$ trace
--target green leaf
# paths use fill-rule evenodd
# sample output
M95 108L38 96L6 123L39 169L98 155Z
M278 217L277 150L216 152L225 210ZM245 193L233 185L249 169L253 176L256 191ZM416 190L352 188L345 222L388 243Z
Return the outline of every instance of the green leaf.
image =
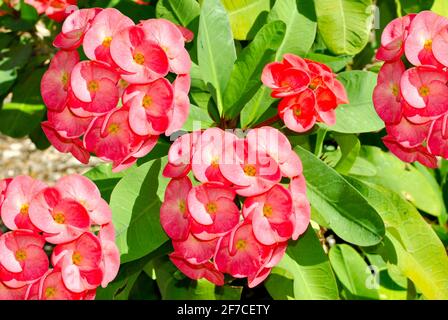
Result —
M314 9L312 1L306 0L284 0L276 2L268 17L268 21L282 20L287 26L285 37L282 44L277 52L276 60L280 60L286 52L298 55L305 55L310 51L316 36L317 26Z
M0 131L5 134L15 138L23 137L34 131L40 124L45 112L45 108L40 93L40 81L45 69L41 68L36 70L27 78L16 86L13 91L12 102L6 103L0 111Z
M431 9L434 12L443 16L448 17L448 5L447 1L443 0L435 0L433 5Z
M383 257L391 263L397 264L402 273L414 282L417 288L429 299L448 299L448 257L444 247L440 240L430 226L413 206L398 195L390 190L380 186L366 183L353 178L349 178L350 183L360 191L378 211L383 219L387 228L387 238L392 244L395 250L394 256L387 255Z
M339 72L346 67L347 64L352 61L353 57L351 56L331 56L323 54L317 53L310 53L305 56L309 59L322 63L323 63L330 67L335 73Z
M5 95L14 83L17 77L17 71L24 66L30 57L32 52L32 48L31 45L17 45L1 52L0 69L0 96Z
M337 164L335 168L337 171L343 174L348 174L353 166L357 158L361 148L361 144L356 135L349 135L335 134L334 137L339 146L341 150L341 158Z
M402 9L405 14L414 13L418 13L425 10L429 10L433 6L434 0L400 0Z
M274 267L271 272L271 273L267 279L264 283L265 288L266 288L270 295L274 300L294 300L294 276L287 271L283 269L278 267Z
M138 259L150 253L162 245L168 238L164 232L160 224L160 207L163 200L166 187L169 181L160 174L166 162L165 158L161 159L150 161L132 171L120 180L112 193L110 203L113 214L113 221L116 231L116 242L121 254L121 263Z
M186 122L183 127L183 130L185 130L190 132L202 129L205 129L213 126L214 122L211 118L208 112L202 108L199 107L191 104L190 107L189 115Z
M298 241L290 242L286 254L276 268L285 270L294 278L294 285L293 289L294 295L294 299L299 300L327 300L338 299L338 291L337 284L328 259L313 229L310 225L306 232L300 237ZM283 293L270 293L274 295L278 295ZM283 288L277 287L278 290L284 290Z
M341 238L348 242L362 246L369 246L374 245L380 242L385 233L384 225L380 217L376 211L358 191L354 188L336 171L328 166L308 151L299 146L295 148L302 161L304 169L304 175L307 181L308 190L307 194L311 204L323 217L328 223L330 228Z
M161 0L157 2L156 11L156 16L159 18L163 18L171 21L182 26L187 27L195 20L199 17L200 11L200 6L196 0L185 0L181 1L175 0Z
M340 105L336 110L336 116L337 120L335 125L329 127L329 130L344 133L362 133L378 131L384 128L384 122L380 119L375 110L372 99L373 91L377 81L377 75L371 72L363 71L350 71L339 74L338 78L342 83L346 89L350 103L346 105Z
M180 273L167 257L162 257L154 260L154 268L156 276L156 280L162 296L162 299L167 300L239 300L241 295L242 287L236 287L226 286L218 287L207 280L203 279L196 281L190 279Z
M378 290L370 287L372 275L367 264L355 249L348 245L344 244L340 244L332 247L329 253L329 258L334 271L346 290L347 290L351 299L373 299L378 300L379 298Z
M199 67L204 81L209 88L217 104L219 113L222 114L223 108L223 94L230 78L234 63L236 59L236 53L228 15L219 0L204 0L202 5L199 26L198 40L197 45Z
M418 208L434 216L438 216L445 212L445 207L443 201L442 194L434 177L424 174L411 165L404 163L390 153L383 152L380 148L364 146L361 151L361 157L368 161L376 167L377 171L376 175L368 177L363 177L362 179L369 182L381 185L394 191L399 194L404 198L412 203Z
M252 98L244 107L241 112L241 125L244 129L249 127L252 125L257 123L258 121L268 109L275 101L275 99L271 97L270 89L262 85L255 94Z
M253 38L253 30L257 30L261 28L265 22L265 18L270 9L270 0L221 0L222 3L229 15L233 36L237 40L249 40Z
M315 6L319 32L329 50L338 55L354 55L360 52L368 42L371 29L373 16L372 14L373 4L372 0L319 0L314 2Z
M109 164L101 164L91 169L87 172L84 175L95 183L99 189L101 194L102 198L108 202L110 201L110 197L113 190L117 184L126 173L134 169L128 169L128 170L117 173L112 172L112 166Z
M22 20L28 21L34 23L38 20L39 16L37 10L32 6L26 3L22 0L21 2L20 11L20 16Z
M280 45L285 34L286 28L284 23L280 21L275 21L266 25L259 31L254 39L241 53L236 61L227 87L224 96L224 114L227 119L232 119L238 115L243 107L254 95L261 84L261 74L265 65L273 60L277 49Z

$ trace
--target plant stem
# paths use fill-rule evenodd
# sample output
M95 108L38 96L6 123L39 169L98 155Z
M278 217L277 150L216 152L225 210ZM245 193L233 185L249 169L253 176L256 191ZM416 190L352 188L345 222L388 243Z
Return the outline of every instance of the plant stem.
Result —
M260 128L264 126L269 126L279 121L280 119L281 118L277 115L275 115L275 116L264 121L255 126L254 128Z

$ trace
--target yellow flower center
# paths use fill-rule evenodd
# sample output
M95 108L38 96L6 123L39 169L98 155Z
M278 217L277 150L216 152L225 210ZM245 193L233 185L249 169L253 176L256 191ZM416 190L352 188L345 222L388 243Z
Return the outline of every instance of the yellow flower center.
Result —
M295 116L298 117L300 117L302 112L300 108L294 108L294 112L293 110Z
M244 172L247 176L251 176L252 177L256 175L257 171L255 166L254 165L250 165L249 164L245 165L243 169Z
M20 214L25 215L23 216L27 216L28 214L29 209L29 205L27 204L23 204L20 209Z
M273 212L273 207L269 204L265 204L263 208L263 214L266 218L270 218L272 216Z
M145 58L143 54L139 52L135 53L133 58L136 63L140 65L143 65L145 61Z
M391 89L392 91L392 93L396 98L399 94L399 88L397 84L393 84Z
M112 123L114 124L109 125L109 128L108 126L107 130L109 133L110 134L117 134L120 130L120 128L118 124Z
M53 287L47 287L45 290L45 296L46 298L50 298L54 297L56 293L56 289Z
M241 250L246 248L246 241L242 239L241 239L239 240L238 240L236 244L236 248L237 250Z
M65 90L68 84L69 75L68 73L64 71L61 78L61 81L64 87Z
M216 203L212 202L211 202L206 205L206 211L210 214L215 214L217 212L218 208Z
M143 98L142 102L142 106L146 109L150 107L151 107L151 106L153 102L152 97L148 95L145 95Z
M179 211L184 214L186 213L186 204L185 200L180 200L178 205L179 207Z
M216 169L217 168L219 167L219 158L217 157L215 157L212 159L211 166Z
M111 41L112 41L112 37L108 36L107 38L106 36L103 40L102 45L105 47L110 47Z
M432 42L434 42L430 39L428 40L426 40L424 44L424 49L428 51L431 51L432 49Z
M122 79L121 78L118 82L119 87L123 89L125 89L127 87L128 83L128 82Z
M78 252L76 252L78 251L74 252L72 256L72 260L75 265L80 265L83 259L82 255Z
M420 96L425 97L426 97L430 94L430 90L428 86L422 86L419 90L419 92Z
M15 252L15 257L17 261L21 262L25 260L26 260L27 256L25 250L21 249L20 249Z
M98 81L95 80L91 80L88 84L87 86L89 91L90 92L92 93L98 91L99 89L99 85Z
M322 84L322 81L320 77L317 77L313 79L312 80L309 86L310 89L314 90Z
M64 213L60 212L57 212L53 217L54 221L59 224L64 224L65 222L65 217Z

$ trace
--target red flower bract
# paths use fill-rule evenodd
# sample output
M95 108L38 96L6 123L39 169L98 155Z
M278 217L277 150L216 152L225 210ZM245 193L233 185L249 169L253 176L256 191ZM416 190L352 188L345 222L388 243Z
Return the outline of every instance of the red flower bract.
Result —
M62 177L52 188L27 176L19 176L13 179L0 180L0 207L1 219L10 230L0 236L0 300L13 299L19 300L28 299L94 299L97 286L106 287L117 275L120 262L118 249L115 244L115 235L111 219L111 212L109 206L102 198L96 185L87 178L77 175Z
M282 62L276 62L268 64L263 70L262 81L266 86L272 89L272 97L277 98L282 98L279 105L278 114L288 128L293 131L301 133L309 131L314 126L316 122L322 122L328 125L334 125L336 121L335 109L341 104L348 104L348 99L344 86L336 79L336 76L326 65L290 54L285 54Z
M377 59L386 61L379 72L377 85L374 91L373 100L377 112L386 125L387 136L383 140L384 144L399 158L406 162L419 162L428 167L437 168L437 156L448 159L448 139L446 121L448 114L448 58L447 49L448 19L429 11L425 11L415 15L410 15L394 20L386 28L383 34L382 45L377 54ZM414 65L407 70L402 60L406 60Z
M276 129L268 127L250 130L244 140L233 133L214 128L183 135L174 142L169 151L168 162L163 173L167 177L173 178L168 185L160 212L160 219L163 228L173 242L174 251L170 256L171 261L187 276L193 279L204 278L218 285L224 285L224 272L236 278L247 278L250 288L258 285L269 275L270 271L282 258L286 250L288 239L296 240L307 229L310 219L310 206L306 196L306 187L300 159L292 149L288 139ZM289 189L281 185L282 178L290 181ZM193 186L189 172L201 184Z
M54 45L62 50L56 53L41 81L41 93L48 110L48 120L41 125L49 140L58 151L70 153L81 162L88 163L91 154L112 163L114 171L119 171L129 167L152 150L161 134L170 135L181 129L188 117L190 106L189 97L191 60L185 48L186 39L191 41L193 34L164 19L153 19L142 21L137 25L115 8L93 8L78 10L69 15L63 24L61 33L55 38ZM88 60L80 61L77 50L82 45ZM176 77L173 83L164 78L172 72Z

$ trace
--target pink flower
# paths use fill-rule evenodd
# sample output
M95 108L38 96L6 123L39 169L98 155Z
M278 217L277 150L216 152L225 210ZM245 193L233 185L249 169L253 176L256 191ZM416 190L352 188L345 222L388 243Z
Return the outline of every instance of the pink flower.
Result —
M244 141L237 141L233 149L226 147L226 152L232 154L225 159L235 159L230 163L220 163L219 167L222 174L227 180L235 184L237 193L242 196L255 196L263 193L268 190L281 180L281 172L277 162L272 158L263 152L257 150L256 146L249 145Z
M114 169L130 160L132 165L137 159L131 156L139 151L144 143L143 137L136 135L131 129L128 122L129 116L129 111L122 109L118 109L105 116L97 118L92 124L90 128L84 136L84 144L87 150L95 154L100 158L106 161L112 161ZM156 145L153 142L152 146Z
M191 64L191 59L185 47L184 35L178 27L170 21L163 19L150 19L140 23L145 33L146 38L156 43L165 51L169 61L170 71L177 74L187 74L190 72Z
M428 148L431 154L437 155L442 157L448 160L448 115L446 115L441 117L437 120L432 123L430 130L428 141Z
M6 195L7 189L9 185L12 180L11 178L7 178L9 179L4 179L0 180L0 211L1 213L1 208Z
M257 145L258 150L264 152L277 162L283 176L291 178L300 175L302 172L302 164L300 159L297 154L293 151L290 143L287 137L279 131L271 127L263 127L250 130L246 138L248 145Z
M45 244L45 240L37 233L29 230L16 230L3 234L0 238L0 254L1 258L0 279L3 281L15 280L21 282L28 282L36 280L43 276L48 269L49 265L48 258L43 248Z
M119 79L119 75L115 71L104 65L93 61L84 61L77 64L72 71L71 78L71 86L75 99L69 102L72 109L76 109L80 108L84 111L93 115L99 115L107 113L116 107L119 99L118 92L117 83Z
M173 99L173 88L167 79L162 78L145 85L132 85L128 86L123 95L123 103L129 105L129 122L132 130L139 135L143 136L151 134L158 135L164 132L169 127L169 115L172 111Z
M63 197L57 188L46 188L39 193L34 199L29 208L29 215L32 223L45 233L45 240L51 243L58 244L71 241L77 238L83 233L89 229L90 225L90 217L83 205L72 199Z
M169 115L170 120L169 125L165 132L166 135L168 136L181 129L185 123L188 117L190 109L190 101L188 95L190 88L191 82L191 78L189 74L182 75L178 75L173 84L174 91L174 95L173 110Z
M101 244L97 237L90 233L86 232L72 242L61 244L55 247L52 256L52 261L53 265L61 268L63 282L68 289L73 292L80 293L95 288L101 284L103 276L101 268L102 254Z
M207 262L198 265L192 264L187 261L181 256L175 253L170 253L169 257L173 264L187 276L192 279L196 280L204 278L216 285L220 286L224 285L224 275L216 269L212 262Z
M248 276L248 288L254 288L266 279L269 275L273 267L274 267L281 261L285 254L288 244L287 242L282 242L273 247L271 255L269 259L258 271L257 273Z
M253 233L252 225L247 223L243 223L235 228L231 233L220 239L214 259L214 262L217 269L222 272L228 273L236 278L243 278L256 275L269 259L272 253L272 249L270 246L266 246L258 242Z
M69 138L64 138L55 128L54 130L53 126L47 121L41 124L42 129L50 142L59 152L66 153L71 153L76 159L82 163L87 164L89 163L90 154L83 146L81 141L77 139Z
M422 146L412 147L406 147L401 144L393 139L392 137L387 136L383 138L383 142L390 151L403 161L411 163L417 161L426 166L430 168L438 168L437 158L429 152L426 148Z
M373 92L373 100L376 111L383 121L389 124L399 123L402 115L402 110L400 85L403 73L405 72L405 66L401 60L397 60L396 62L389 63L385 63L381 69L378 76L378 83Z
M1 281L0 282L0 300L25 300L26 294L28 288L27 286L23 286L19 288L11 288L6 285Z
M301 234L303 234L307 229L310 222L311 212L311 207L306 195L306 182L304 176L300 175L291 179L289 187L293 203L293 214L294 228L292 236L292 240L297 240Z
M167 75L169 70L169 63L167 55L163 49L153 40L146 38L146 34L142 28L138 26L130 27L123 30L114 37L111 43L110 50L112 58L117 65L125 72L121 77L126 81L130 83L143 84L151 82Z
M191 169L192 157L194 153L194 147L201 136L201 132L194 132L189 134L185 134L179 137L171 146L168 153L168 163L163 171L163 176L170 178L177 178L182 177L188 174Z
M171 180L165 191L164 201L160 209L160 219L162 227L170 238L177 241L181 241L186 240L189 234L190 226L189 214L188 210L187 201L188 194L192 187L192 183L188 177L184 177Z
M215 183L207 183L192 188L189 192L187 199L188 209L191 215L192 221L191 229L193 234L200 239L205 240L213 239L226 233L233 229L239 222L240 211L234 202L235 193L231 188Z
M392 138L397 142L404 146L412 148L421 145L428 137L431 123L415 124L403 117L399 123L394 125L387 126L386 128L389 135Z
M55 187L60 193L63 198L67 198L75 200L85 207L88 213L93 224L104 225L110 223L112 219L112 212L107 202L102 198L97 186L89 179L81 175L73 174L74 175L65 176L59 179Z
M396 19L389 23L384 30L381 39L381 46L378 51L376 57L379 60L390 62L398 60L402 56L404 52L404 44L406 39L408 35L410 25L415 15L407 15L407 16Z
M173 241L174 252L179 254L188 262L192 264L199 265L208 262L213 256L215 252L216 247L218 240L217 238L210 240L206 241L196 238L193 234L189 234L185 240L181 241Z
M81 300L81 295L77 293L71 291L64 285L63 278L61 271L57 270L52 270L46 275L42 278L39 284L38 292L40 293L38 297L40 301L41 300Z
M63 110L67 102L68 92L70 85L70 78L72 70L79 61L79 55L77 51L58 51L51 61L49 68L42 77L41 84L41 94L44 102L48 109L53 111L60 112Z
M448 49L448 26L444 26L440 31L434 38L432 45L433 50L433 54L437 61L439 61L443 66L448 67L448 59L446 55L446 53Z
M280 118L284 121L286 126L290 129L296 132L306 132L310 130L315 124L317 120L317 116L315 111L316 101L315 96L311 90L308 89L300 94L292 96L282 99L279 105L279 114Z
M46 188L46 185L42 182L27 176L18 176L9 183L8 188L4 195L5 199L1 208L1 218L6 227L11 230L24 229L35 231L39 231L31 222L29 216L29 207L35 196L42 190Z
M283 62L275 62L267 65L264 69L262 75L262 83L273 90L272 95L275 98L280 98L298 94L307 88L310 83L310 78L306 71L293 66L284 60Z
M67 106L60 112L56 112L49 110L47 114L48 122L52 128L58 132L58 134L65 138L69 139L74 138L78 138L83 135L84 135L93 119L92 117L79 117L74 114Z
M95 16L103 9L97 8L91 8L85 9L76 10L67 17L63 23L61 32L56 37L53 43L54 46L65 50L73 50L77 48L81 45L83 38L86 32L90 27L92 22Z
M419 109L424 109L425 114L431 116L437 116L446 113L448 110L448 86L445 84L448 82L448 78L447 74L431 66L423 66L409 69L403 75L401 81L400 88L403 98L411 107Z
M51 19L57 22L61 22L68 16L70 12L69 10L69 6L74 6L72 7L76 8L77 0L50 0L52 1L48 1L48 6L45 11L45 14Z
M230 146L231 148L236 139L236 136L230 133L224 131L218 128L211 128L204 131L196 145L195 151L192 158L192 170L196 178L201 182L219 182L229 186L231 184L221 173L219 164L228 162L229 161L233 161L233 159L226 159L226 148Z
M120 254L118 249L115 243L115 232L114 227L110 222L109 224L103 225L100 230L98 236L101 244L102 254L102 258L100 266L103 274L103 278L101 284L104 289L108 284L115 279L119 271L120 263Z
M423 11L416 15L413 19L409 29L409 34L405 43L405 51L406 57L414 66L427 65L441 66L439 62L434 55L433 42L442 29L446 28L448 25L448 19L430 11Z
M112 8L106 8L99 13L92 22L91 26L85 35L83 42L83 47L87 57L92 60L102 61L113 67L115 64L110 54L110 47L112 39L122 30L126 28L134 25L133 21L116 9Z
M254 197L247 198L244 203L243 210L243 215L248 219L252 220L253 230L256 239L261 243L267 246L286 241L292 237L295 221L292 210L293 208L293 203L291 195L289 191L280 185L276 185L264 194Z

